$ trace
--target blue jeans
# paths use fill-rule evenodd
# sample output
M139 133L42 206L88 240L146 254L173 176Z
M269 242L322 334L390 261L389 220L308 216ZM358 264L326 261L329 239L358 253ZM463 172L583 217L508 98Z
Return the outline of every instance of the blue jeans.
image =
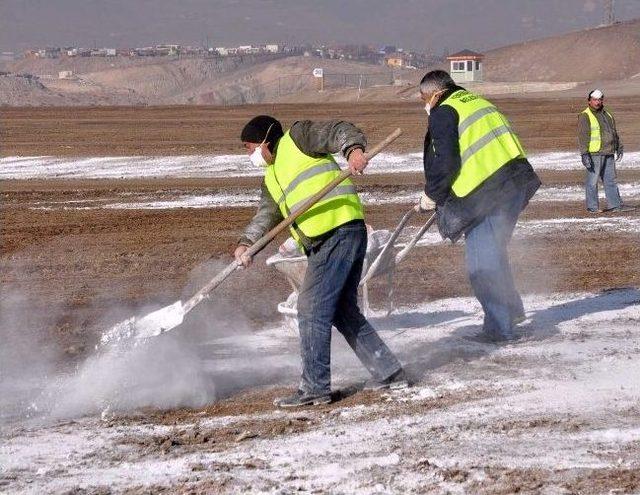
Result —
M311 394L323 394L331 391L330 355L332 324L341 333L362 363L376 379L386 379L402 368L399 362L358 308L357 294L367 243L367 233L363 222L355 222L338 227L332 235L308 255L308 265L298 299L298 319L301 347L302 369L301 391Z
M606 199L608 208L617 208L621 206L621 200L616 180L615 160L613 155L591 155L594 164L594 168L593 172L588 170L585 183L586 197L586 207L590 210L598 210L598 180L601 179L604 185Z
M486 334L497 339L514 339L514 319L524 315L524 307L520 296L516 290L510 266L507 248L525 199L525 192L523 191L509 201L502 205L487 216L477 225L465 233L465 253L467 270L474 293L485 313L483 329Z

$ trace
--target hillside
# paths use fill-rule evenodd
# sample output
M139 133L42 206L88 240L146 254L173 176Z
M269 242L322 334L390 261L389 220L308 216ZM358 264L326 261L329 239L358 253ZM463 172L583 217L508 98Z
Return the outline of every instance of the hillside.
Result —
M216 58L66 58L50 60L28 59L4 65L9 74L0 79L0 105L11 106L68 105L232 105L252 103L296 102L369 101L410 100L416 98L416 86L425 70L403 70L342 60L331 60L308 57L275 55ZM607 94L623 96L640 92L640 19L502 47L485 53L485 83L468 85L470 89L486 95L505 94L536 95L561 93L566 96L583 95L587 88L595 84L606 88ZM316 66L324 69L324 91L318 92L318 80L311 75ZM56 79L59 71L72 71L75 77L67 81ZM21 78L17 75L31 75L37 77Z
M15 106L61 104L101 105L144 104L158 105L173 104L217 104L226 105L275 101L285 96L315 89L318 81L312 76L313 68L320 67L324 69L326 90L360 85L364 88L393 84L393 72L387 67L340 60L327 60L305 57L255 58L250 56L219 59L188 58L180 59L132 59L120 57L112 59L94 59L23 60L7 66L14 78L17 73L35 75L40 90L27 99L10 87L0 90L0 104ZM57 73L64 70L72 71L75 77L70 80L58 80ZM43 90L58 94L55 103Z
M47 88L39 81L37 77L13 75L14 74L0 74L0 106L4 105L21 106L40 106L61 105L65 104L66 98ZM10 100L7 96L11 95Z
M627 79L640 73L640 19L571 33L512 45L485 52L485 80L490 81L571 81L616 80Z

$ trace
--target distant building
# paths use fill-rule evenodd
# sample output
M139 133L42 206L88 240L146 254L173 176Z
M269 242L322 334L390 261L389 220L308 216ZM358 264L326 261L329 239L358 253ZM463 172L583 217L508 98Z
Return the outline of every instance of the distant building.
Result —
M138 56L142 57L155 56L157 55L156 51L154 47L140 47L134 49L130 52L131 56Z
M448 56L447 59L450 63L450 73L453 79L456 83L473 82L483 81L483 66L482 61L484 57L482 54L466 49Z
M179 55L181 51L181 45L175 44L158 44L155 48L156 55L165 56L170 56Z
M386 57L385 58L385 62L387 66L394 67L404 67L408 65L408 57L403 53L395 53Z
M57 58L59 57L61 53L61 49L58 47L46 47L48 48L41 49L37 51L37 57L40 58L45 58L50 59Z
M3 52L1 53L0 54L0 61L6 62L15 60L15 53L13 52Z
M116 56L117 53L115 48L101 48L99 49L94 49L90 51L90 56L95 57L112 57Z
M266 45L265 46L265 51L271 53L277 53L280 51L279 46L280 45L274 44L268 44Z
M73 72L68 70L64 70L66 71L60 71L58 77L60 79L73 79L74 77Z
M244 45L242 46L238 46L236 50L236 53L241 54L252 54L261 52L259 47L254 47L251 45Z

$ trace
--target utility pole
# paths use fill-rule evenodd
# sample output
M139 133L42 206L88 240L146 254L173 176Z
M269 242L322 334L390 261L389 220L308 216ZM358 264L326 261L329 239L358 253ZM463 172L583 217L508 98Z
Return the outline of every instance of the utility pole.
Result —
M604 21L605 25L612 25L615 21L615 0L605 0L604 3L605 10L604 11Z

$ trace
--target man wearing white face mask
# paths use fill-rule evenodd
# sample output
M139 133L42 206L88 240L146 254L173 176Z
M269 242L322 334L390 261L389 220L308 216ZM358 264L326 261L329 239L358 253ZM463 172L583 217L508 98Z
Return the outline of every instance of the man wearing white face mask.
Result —
M298 297L298 317L302 363L302 378L297 392L291 396L277 399L275 404L281 408L325 404L331 401L330 347L332 325L336 327L374 378L370 388L399 388L407 385L401 365L360 311L357 300L357 291L362 271L367 242L362 205L352 182L346 179L291 224L291 234L307 256L308 265ZM351 123L340 121L319 122L297 121L284 133L280 123L272 117L262 115L250 120L242 130L241 139L254 165L266 167L260 203L257 213L245 230L234 253L237 260L248 266L251 261L245 254L248 248L300 204L316 193L341 173L331 154L343 153L352 172L360 174L368 163L365 155L366 139L364 134Z
M506 118L488 101L457 86L447 72L438 70L426 74L420 84L420 95L429 116L424 145L425 192L419 203L424 211L425 196L435 202L439 230L442 236L454 242L464 234L467 272L474 292L485 313L482 339L492 341L515 339L514 326L525 318L522 301L515 287L509 264L507 247L519 215L540 185L540 181L527 159L519 140Z

